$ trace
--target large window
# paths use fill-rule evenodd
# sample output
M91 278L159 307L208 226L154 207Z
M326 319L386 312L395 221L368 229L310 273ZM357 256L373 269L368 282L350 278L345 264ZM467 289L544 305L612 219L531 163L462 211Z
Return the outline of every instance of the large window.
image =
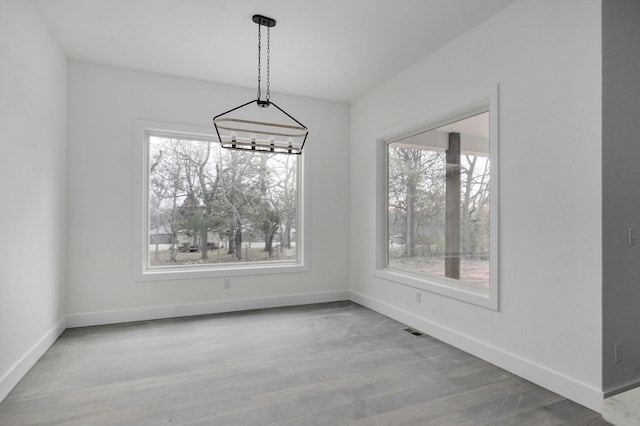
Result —
M449 120L440 118L436 125L425 130L383 141L383 221L384 241L379 250L381 276L422 289L473 302L497 309L496 295L497 273L497 236L496 209L495 154L497 144L492 136L492 112L488 101L483 108L473 107L467 113L457 111Z
M388 144L388 230L389 234L388 259L389 266L416 272L422 272L465 281L484 286L489 286L490 228L490 166L488 128L489 113L485 112L441 127Z
M231 274L264 272L265 268L276 273L278 267L302 265L301 228L301 157L282 154L258 153L223 149L211 136L151 129L143 129L145 174L144 178L143 273L157 277L164 272L200 272L201 277L203 271Z

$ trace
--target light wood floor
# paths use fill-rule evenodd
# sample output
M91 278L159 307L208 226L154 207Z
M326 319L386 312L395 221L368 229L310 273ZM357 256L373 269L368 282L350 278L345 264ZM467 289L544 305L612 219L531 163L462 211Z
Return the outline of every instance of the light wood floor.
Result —
M561 397L428 336L417 337L404 331L403 325L354 303L340 302L305 306L71 329L66 331L0 405L0 425L183 425L393 425L606 425L599 415Z

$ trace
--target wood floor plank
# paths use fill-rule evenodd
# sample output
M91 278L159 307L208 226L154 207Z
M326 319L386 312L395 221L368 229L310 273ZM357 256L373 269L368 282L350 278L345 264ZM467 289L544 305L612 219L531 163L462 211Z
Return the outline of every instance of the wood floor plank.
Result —
M243 425L432 425L489 425L493 424L606 425L598 414L576 404L429 336L417 337L404 331L404 325L351 302L331 303L71 329L67 330L36 364L0 405L0 425Z

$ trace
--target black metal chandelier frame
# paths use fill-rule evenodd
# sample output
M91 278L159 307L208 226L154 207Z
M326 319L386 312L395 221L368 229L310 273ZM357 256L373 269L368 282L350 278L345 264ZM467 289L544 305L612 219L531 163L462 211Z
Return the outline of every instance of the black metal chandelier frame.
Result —
M308 135L308 128L276 104L270 100L270 29L276 25L276 20L260 15L254 15L251 20L258 25L258 85L257 98L213 117L214 126L220 143L223 148L264 152L292 154L301 154ZM268 108L272 105L291 121L287 123L228 117L227 115L254 104L261 108ZM261 29L264 25L267 29L267 87L265 100L261 99ZM221 130L229 133L221 136Z

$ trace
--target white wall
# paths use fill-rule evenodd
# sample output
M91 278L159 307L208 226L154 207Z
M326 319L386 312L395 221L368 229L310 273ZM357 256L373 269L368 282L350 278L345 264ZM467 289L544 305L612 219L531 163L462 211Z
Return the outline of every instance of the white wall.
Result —
M351 104L351 291L354 299L486 359L599 411L601 400L601 79L600 0L521 0ZM498 312L424 292L421 304L416 303L415 289L374 277L375 259L375 228L376 137L392 128L438 112L438 108L499 83L500 204L500 304Z
M67 115L66 96L67 90L66 59L54 42L29 2L17 0L1 0L0 5L0 143L2 151L0 158L0 237L0 402L64 328L65 300L66 236L66 137Z
M220 85L74 61L69 62L69 225L68 308L69 326L274 305L348 298L348 239L349 177L348 166L349 110L348 105L274 94L271 99L311 128L304 155L310 155L310 180L306 187L311 198L310 227L310 272L304 273L233 277L232 288L225 291L222 278L176 281L134 282L131 243L134 230L134 207L136 190L134 152L134 130L135 120L160 121L210 127L213 135L212 116L255 98L255 90Z
M603 347L603 385L605 392L615 392L628 386L640 384L640 335L637 328L640 323L640 240L633 246L628 246L627 231L630 226L640 233L640 195L637 188L640 183L640 134L638 130L640 119L640 0L618 0L602 2L603 62ZM622 343L622 363L614 364L614 345Z

